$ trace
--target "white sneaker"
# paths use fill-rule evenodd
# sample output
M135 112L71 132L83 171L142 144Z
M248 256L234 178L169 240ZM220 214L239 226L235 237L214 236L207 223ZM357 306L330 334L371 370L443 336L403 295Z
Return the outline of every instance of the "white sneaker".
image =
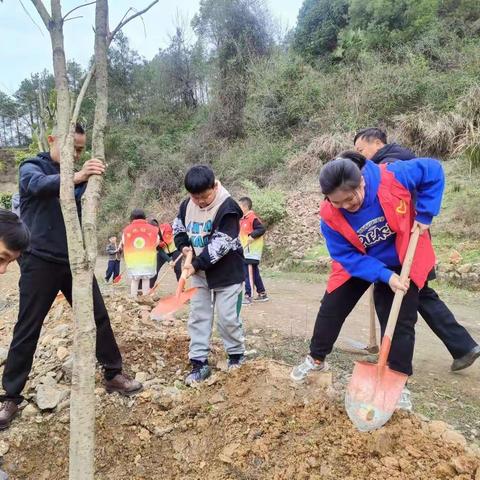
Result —
M304 380L310 371L327 371L329 368L328 362L324 361L318 364L309 354L299 366L294 367L290 375L294 381L300 381Z
M402 391L401 395L397 403L396 409L411 412L413 411L413 405L411 399L411 393L407 387L404 387Z

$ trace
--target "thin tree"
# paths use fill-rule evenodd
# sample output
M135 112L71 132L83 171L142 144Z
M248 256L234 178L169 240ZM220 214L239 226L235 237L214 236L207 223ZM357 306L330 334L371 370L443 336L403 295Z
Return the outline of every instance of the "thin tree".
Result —
M104 133L107 119L108 103L107 59L108 46L117 32L128 22L149 10L159 0L154 0L144 9L127 16L134 9L129 9L117 27L110 34L108 24L108 0L99 0L80 5L62 16L61 0L51 0L51 14L41 0L31 0L50 34L57 101L56 135L60 150L61 177L60 200L67 234L68 250L72 279L74 331L73 362L70 417L70 451L69 480L94 480L94 451L95 397L94 392L95 370L95 343L96 333L93 310L92 285L97 249L96 230L98 203L101 187L101 178L95 175L89 180L83 201L83 222L80 226L74 196L74 138L75 126L86 91L95 72L96 82L96 103L93 133L93 155L104 161ZM96 3L94 64L87 74L72 111L64 45L63 26L66 19L74 10Z

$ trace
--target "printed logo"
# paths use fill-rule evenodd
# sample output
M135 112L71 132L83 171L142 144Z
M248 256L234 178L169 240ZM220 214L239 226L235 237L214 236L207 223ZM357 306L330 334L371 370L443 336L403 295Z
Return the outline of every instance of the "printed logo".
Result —
M406 202L402 199L400 202L399 206L396 208L396 212L400 214L405 214L407 211L407 206Z
M202 248L208 245L209 241L209 237L212 231L213 223L210 219L206 222L189 222L186 228L188 234L192 245L195 248Z

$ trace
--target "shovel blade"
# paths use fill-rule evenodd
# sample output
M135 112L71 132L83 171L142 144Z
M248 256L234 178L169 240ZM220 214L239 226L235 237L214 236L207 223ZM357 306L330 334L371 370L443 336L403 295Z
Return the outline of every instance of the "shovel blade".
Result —
M345 399L345 405L348 416L359 431L366 432L380 428L389 420L395 410L402 391L408 379L408 375L392 370L386 366L382 367L366 362L356 362L351 379L347 388Z
M198 288L194 287L186 290L182 292L178 295L176 294L165 298L159 301L157 305L151 312L151 318L154 320L162 320L164 316L168 315L173 313L179 309L188 301L193 297Z
M113 279L113 284L118 284L122 279L122 274L119 274L118 276Z

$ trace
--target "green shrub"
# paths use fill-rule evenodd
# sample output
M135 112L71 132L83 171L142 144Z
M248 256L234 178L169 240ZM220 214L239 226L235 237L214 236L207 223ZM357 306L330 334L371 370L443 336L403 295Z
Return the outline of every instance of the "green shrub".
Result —
M12 204L12 194L10 193L0 193L0 207L9 210L11 210Z
M256 213L266 225L270 226L278 222L286 216L286 198L283 192L274 188L260 188L254 183L250 181L246 181L242 183L246 193L252 200L253 208Z

